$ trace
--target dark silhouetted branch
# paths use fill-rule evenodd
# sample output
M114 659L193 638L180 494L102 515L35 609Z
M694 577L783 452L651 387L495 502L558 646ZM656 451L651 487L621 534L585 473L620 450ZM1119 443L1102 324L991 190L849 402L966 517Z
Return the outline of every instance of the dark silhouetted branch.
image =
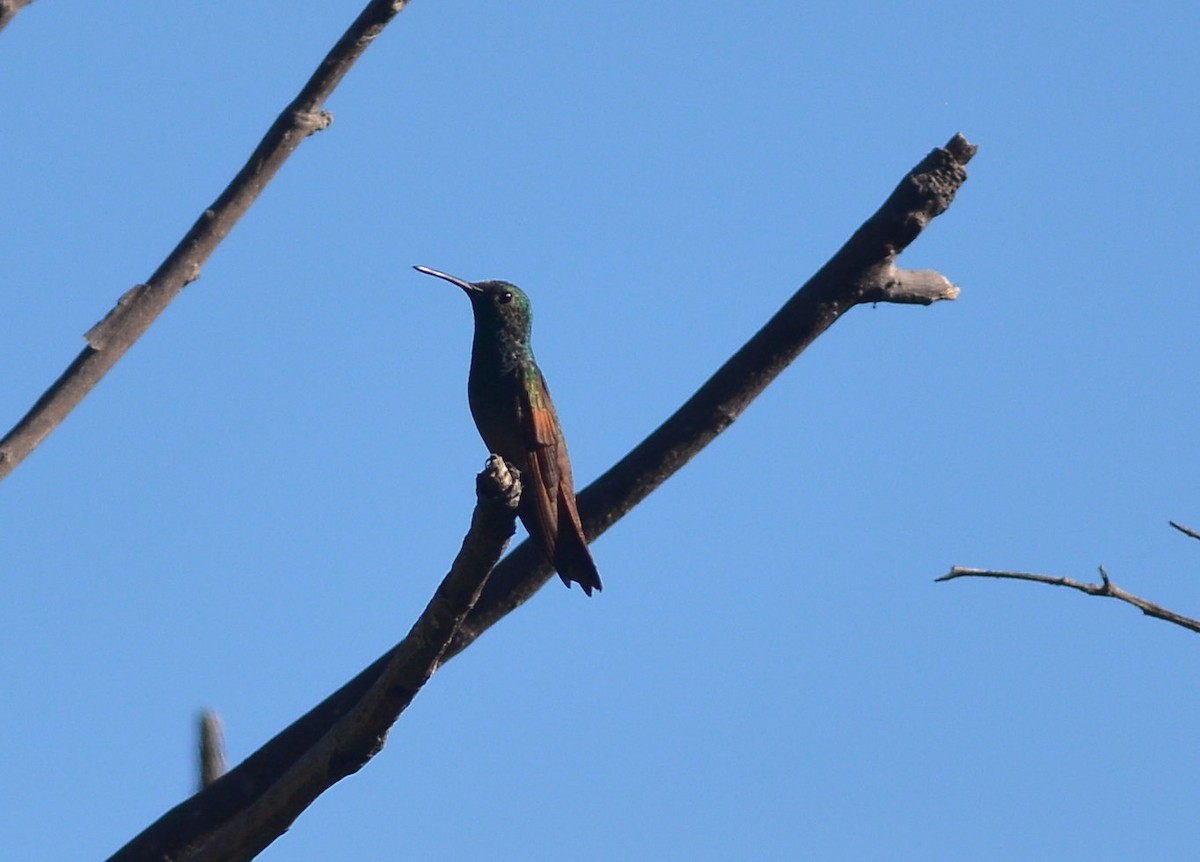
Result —
M198 278L203 264L257 198L273 176L307 136L328 126L332 117L321 107L348 71L389 21L407 5L408 0L372 0L331 50L298 95L276 119L239 173L211 206L207 208L146 284L137 285L125 293L108 315L86 334L88 345L0 443L0 481L13 471L69 414L147 329L184 287Z
M1172 520L1168 522L1171 527L1192 538L1200 540L1200 533L1193 530Z
M251 859L281 834L310 803L340 779L357 771L383 747L388 731L437 668L458 626L476 601L489 574L514 532L521 485L502 459L492 456L477 480L477 503L468 535L449 572L405 639L361 674L215 782L163 816L113 856L109 862L140 860L210 860L224 862Z
M472 643L480 633L533 594L550 576L549 567L527 541L494 568L473 602L445 602L455 610L436 613L437 596L407 638L210 787L176 807L120 851L113 859L245 859L274 839L321 790L361 767L382 745L387 729L435 667ZM958 134L944 148L933 151L901 183L884 204L786 305L667 421L580 495L580 506L590 538L600 534L669 477L731 423L800 352L850 307L865 302L928 303L957 296L957 289L936 272L897 270L894 261L931 219L946 209L966 177L965 166L977 149ZM471 578L481 578L501 553L470 554L466 544L459 560L474 559ZM426 617L441 619L437 636L449 638L446 644L424 633ZM515 501L508 499L505 539L512 534ZM475 521L485 509L482 494Z

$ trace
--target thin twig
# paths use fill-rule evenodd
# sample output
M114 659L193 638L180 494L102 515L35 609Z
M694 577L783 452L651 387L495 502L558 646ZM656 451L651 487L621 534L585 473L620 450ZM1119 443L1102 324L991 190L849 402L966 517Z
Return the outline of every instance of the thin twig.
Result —
M942 148L935 149L904 177L885 202L805 285L673 415L578 496L579 509L589 540L594 540L685 464L740 416L743 411L800 353L843 314L857 304L878 302L927 303L956 298L959 290L942 275L928 270L912 271L897 269L895 260L932 219L946 210L967 176L965 167L978 148L958 133ZM489 627L530 598L552 575L552 569L528 541L517 547L497 568L470 618L465 622L451 652L457 654Z
M1018 572L968 568L955 566L947 574L935 579L936 583L967 577L978 577L1026 581L1064 587L1082 592L1088 595L1113 598L1138 608L1146 615L1172 623L1200 634L1200 621L1177 613L1128 592L1114 585L1104 568L1100 566L1101 584L1083 582L1070 578Z
M145 284L136 285L124 294L110 313L86 334L88 345L6 436L0 440L0 481L4 478L57 427L148 328L185 286L199 277L203 264L261 193L268 182L307 136L328 126L332 117L321 107L348 71L390 20L406 6L409 0L371 0L315 71L301 91L273 123L245 165L214 203L201 214L190 230Z
M493 456L477 479L477 502L469 532L450 570L405 639L372 666L210 786L164 815L114 855L109 862L156 859L184 860L250 860L287 829L301 812L331 785L358 770L382 748L390 728L437 669L454 634L476 600L488 576L514 532L521 484L502 459Z
M21 9L29 5L34 0L0 0L0 32L6 27Z
M1200 533L1195 531L1172 520L1169 520L1169 525L1179 531L1192 538L1200 540Z

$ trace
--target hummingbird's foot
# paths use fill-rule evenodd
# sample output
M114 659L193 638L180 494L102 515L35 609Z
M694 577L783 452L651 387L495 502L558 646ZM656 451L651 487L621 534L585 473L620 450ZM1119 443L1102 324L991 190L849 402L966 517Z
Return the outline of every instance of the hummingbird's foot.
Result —
M515 511L519 505L522 489L519 470L511 465L498 455L492 454L488 459L484 471L477 476L477 495L492 500L510 510Z

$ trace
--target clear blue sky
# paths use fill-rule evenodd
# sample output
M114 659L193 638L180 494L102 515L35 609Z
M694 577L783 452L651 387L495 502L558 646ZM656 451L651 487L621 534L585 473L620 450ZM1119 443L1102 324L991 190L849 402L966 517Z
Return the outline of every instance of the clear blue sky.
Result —
M1197 638L1121 605L1039 586L986 582L932 583L953 564L1023 569L1090 579L1103 563L1119 584L1185 612L1200 613L1200 546L1166 527L1168 517L1200 527L1197 410L1197 6L1154 2L1133 11L1085 4L683 3L414 2L373 45L330 102L334 126L305 143L191 286L81 406L0 489L3 842L12 859L101 859L192 790L195 711L219 709L234 760L245 756L403 636L449 565L467 525L484 451L466 409L469 306L454 288L413 273L412 263L522 284L536 303L535 343L584 485L651 430L833 252L919 159L959 130L981 147L960 197L901 260L940 270L963 289L961 300L932 307L858 307L824 336L723 436L593 547L607 588L591 601L555 582L433 678L374 762L319 800L262 858L847 859L1191 858L1199 841ZM236 170L362 3L75 4L38 0L1 34L0 425L11 426L83 346L82 334L159 263Z

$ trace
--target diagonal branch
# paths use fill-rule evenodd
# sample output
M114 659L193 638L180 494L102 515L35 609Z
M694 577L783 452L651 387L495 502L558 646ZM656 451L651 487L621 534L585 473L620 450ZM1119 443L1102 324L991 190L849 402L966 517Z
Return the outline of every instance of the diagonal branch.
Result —
M394 16L404 9L409 0L371 0L327 55L295 99L278 116L248 160L217 200L201 214L189 231L146 283L135 286L125 293L108 315L86 334L88 345L0 443L0 480L4 479L61 423L185 287L199 277L203 264L262 192L268 182L307 136L328 126L333 118L321 107L351 67Z
M959 289L938 273L926 270L913 271L896 268L895 260L933 218L945 211L967 177L965 167L978 148L958 133L943 148L935 149L905 176L881 207L852 236L841 249L738 351L693 396L634 449L578 495L579 509L589 540L594 540L684 465L740 416L747 407L802 351L849 309L860 303L889 302L929 304L958 297ZM553 574L532 544L525 541L498 566L474 611L462 628L451 652L460 652L490 626L530 598Z
M947 574L937 578L934 582L943 582L965 577L980 577L1026 581L1064 587L1082 592L1088 595L1113 598L1131 605L1142 611L1145 615L1175 624L1200 634L1200 621L1182 615L1128 592L1112 583L1104 567L1100 567L1101 583L1097 584L1083 582L1070 578L1018 572L968 568L955 566Z
M477 503L469 532L450 571L405 639L369 668L262 747L247 760L159 819L110 858L110 862L150 859L189 860L249 860L282 834L308 805L333 784L358 770L382 748L390 728L439 666L455 631L476 601L489 574L514 532L521 485L502 459L493 455L477 480Z
M1200 540L1200 533L1194 530L1172 520L1168 521L1170 526L1182 533L1194 539Z
M957 297L958 289L936 272L897 270L893 261L933 217L946 210L966 176L965 165L977 149L957 134L944 149L933 150L903 181L883 205L809 282L671 418L580 495L580 508L592 539L612 525L730 424L785 366L847 309L861 302L929 303ZM420 620L409 638L377 660L231 772L162 817L112 859L243 859L252 845L244 842L235 849L214 837L237 827L242 836L254 834L254 824L273 840L312 798L308 795L358 769L380 746L390 723L416 692L409 686L396 689L392 681L398 662L411 662L406 651L421 624ZM549 578L550 570L527 541L495 567L475 602L431 667L452 657L474 641L480 633L524 601ZM398 709L391 703L373 736L356 736L354 744L329 747L351 715L376 714L377 708L363 703L383 693L407 696ZM302 804L280 807L282 790L295 785L303 776L305 792Z

